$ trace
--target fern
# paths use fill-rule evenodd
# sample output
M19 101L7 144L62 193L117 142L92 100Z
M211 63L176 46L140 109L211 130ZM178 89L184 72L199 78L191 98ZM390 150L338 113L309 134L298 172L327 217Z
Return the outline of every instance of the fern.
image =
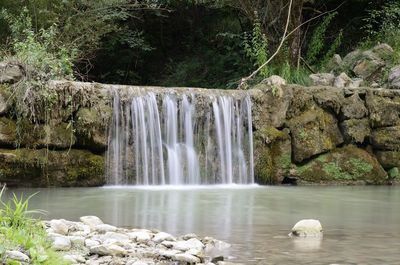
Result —
M308 46L308 49L306 57L308 62L312 64L316 63L317 58L320 54L322 51L324 47L324 43L326 32L332 20L337 14L337 12L334 12L329 14L322 20L321 24L317 26L312 35L310 42Z

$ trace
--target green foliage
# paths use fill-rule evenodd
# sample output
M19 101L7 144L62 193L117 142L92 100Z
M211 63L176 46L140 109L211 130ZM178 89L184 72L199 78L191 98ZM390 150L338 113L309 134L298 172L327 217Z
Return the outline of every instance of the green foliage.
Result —
M390 0L382 5L373 8L368 11L368 16L363 19L365 24L363 28L367 33L367 37L363 45L373 45L377 42L385 42L392 46L395 50L400 51L400 2L396 0Z
M338 35L335 39L331 46L330 46L328 50L322 58L321 63L322 61L321 65L324 66L329 62L336 53L339 47L341 46L343 38L343 30L340 30L339 34Z
M328 175L333 177L334 179L341 180L353 180L353 177L349 174L348 173L343 171L341 167L340 167L334 162L329 162L331 163L327 163L323 164L323 169Z
M311 37L311 39L308 45L307 55L306 56L307 60L310 64L314 64L317 63L317 59L320 55L323 50L325 43L325 36L329 26L333 19L337 14L337 12L333 12L324 17L322 21L315 29ZM339 44L340 46L340 41ZM331 47L332 48L333 44Z
M40 265L47 265L58 264L62 265L67 264L60 256L51 249L51 245L47 238L47 235L40 221L31 218L30 216L35 213L40 213L43 211L33 210L29 210L29 200L35 195L32 195L25 199L23 197L19 198L14 194L12 198L7 201L2 200L5 190L4 186L0 192L0 238L1 242L0 247L0 260L4 260L4 255L7 250L13 250L17 249L24 252L29 253L31 260L31 264ZM19 264L21 263L8 259L7 259L5 264Z
M53 25L46 29L42 28L37 32L35 32L32 24L32 20L29 15L28 10L24 8L17 17L2 9L1 16L7 23L11 31L10 38L11 46L6 53L11 54L11 58L3 57L3 60L14 60L23 64L25 68L31 71L31 74L35 74L34 79L53 79L71 77L73 72L73 62L76 58L76 50L64 46L57 41L58 34L56 26Z
M257 15L253 25L253 30L251 34L245 33L244 42L244 50L247 57L253 62L256 67L260 67L262 65L267 61L268 57L268 41L267 37L263 34L260 21ZM261 76L265 78L269 76L268 67L263 67L260 72Z

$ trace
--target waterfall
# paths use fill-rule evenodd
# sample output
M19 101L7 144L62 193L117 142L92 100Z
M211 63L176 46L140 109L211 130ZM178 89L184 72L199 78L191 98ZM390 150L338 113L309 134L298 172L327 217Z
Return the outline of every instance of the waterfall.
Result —
M244 93L239 93L234 96L221 93L214 95L187 90L183 93L171 92L155 92L143 91L138 88L131 93L124 93L119 90L114 90L112 123L109 132L109 139L107 155L107 183L111 185L186 185L215 184L247 184L254 183L253 168L253 149L251 103L250 97Z

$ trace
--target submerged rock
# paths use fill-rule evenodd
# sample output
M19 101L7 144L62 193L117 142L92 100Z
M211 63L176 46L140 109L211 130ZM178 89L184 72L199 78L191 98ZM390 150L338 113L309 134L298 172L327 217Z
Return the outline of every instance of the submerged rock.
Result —
M323 233L322 226L319 220L311 219L305 219L296 223L292 229L290 234L288 235L295 237L322 237Z

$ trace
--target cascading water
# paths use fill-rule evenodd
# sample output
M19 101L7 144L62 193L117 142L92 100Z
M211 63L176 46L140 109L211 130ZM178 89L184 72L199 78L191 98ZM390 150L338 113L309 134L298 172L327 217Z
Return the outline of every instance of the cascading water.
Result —
M107 169L108 185L163 185L236 184L249 184L254 183L253 169L253 151L251 101L249 96L243 93L233 96L220 93L216 95L200 94L187 90L183 93L171 92L146 92L137 88L133 93L125 95L119 90L114 90L113 111L113 117L109 135L109 141L107 157Z

